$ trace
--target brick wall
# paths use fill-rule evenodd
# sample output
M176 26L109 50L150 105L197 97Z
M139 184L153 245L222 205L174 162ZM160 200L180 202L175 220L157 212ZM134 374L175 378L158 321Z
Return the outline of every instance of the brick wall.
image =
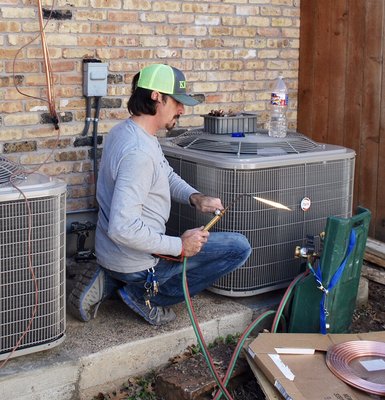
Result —
M299 38L299 0L201 0L197 1L175 0L164 1L140 0L55 0L51 18L47 23L45 34L54 73L54 90L57 109L61 119L59 132L51 124L46 102L40 99L46 97L45 79L41 44L38 32L37 1L25 0L0 0L0 153L10 159L29 165L43 163L52 150L52 157L41 166L40 171L64 179L68 184L67 210L87 209L94 206L93 159L91 129L88 137L82 137L85 115L85 99L82 94L82 67L84 58L96 58L108 64L108 95L103 99L98 130L98 147L102 148L103 135L119 120L127 118L126 104L130 93L131 77L142 67L152 62L168 63L185 71L191 93L204 95L205 103L193 108L186 107L186 115L180 119L180 127L196 127L204 124L201 115L215 109L257 112L259 127L265 127L270 87L280 71L284 73L290 92L289 125L294 130L296 126ZM43 1L44 16L51 11L51 2ZM15 89L15 81L23 95Z

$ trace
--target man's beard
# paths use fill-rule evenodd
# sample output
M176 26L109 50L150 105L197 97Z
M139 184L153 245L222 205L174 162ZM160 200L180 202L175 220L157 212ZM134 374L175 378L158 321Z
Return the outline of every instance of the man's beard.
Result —
M179 115L175 115L174 118L174 122L168 124L167 123L165 127L168 132L170 132L176 125L177 121L178 121L180 116Z

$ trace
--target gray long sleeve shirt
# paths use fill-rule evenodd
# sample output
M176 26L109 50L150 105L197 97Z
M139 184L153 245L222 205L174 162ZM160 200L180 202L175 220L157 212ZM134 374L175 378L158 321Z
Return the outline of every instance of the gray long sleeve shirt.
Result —
M170 215L171 199L181 203L189 204L189 196L197 191L178 176L170 166L164 156L160 145L156 137L147 133L130 119L114 127L106 138L99 173L97 188L97 200L99 204L99 211L95 241L96 255L99 263L105 268L124 273L141 271L155 265L158 261L151 254L166 254L176 256L180 254L182 249L182 243L179 237L165 235L165 225Z

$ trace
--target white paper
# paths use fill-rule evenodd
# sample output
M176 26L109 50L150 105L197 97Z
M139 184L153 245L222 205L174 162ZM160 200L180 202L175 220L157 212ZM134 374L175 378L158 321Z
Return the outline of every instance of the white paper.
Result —
M299 354L297 355L304 354L313 354L315 353L315 349L307 348L275 348L275 350L277 353L278 354Z
M383 359L375 359L371 360L366 360L360 361L361 365L368 371L371 372L376 371L385 370L385 360Z
M285 400L294 400L286 391L284 387L282 385L278 380L275 380L275 384L274 385L281 394Z
M295 377L295 376L292 372L288 366L283 363L279 355L277 354L269 354L269 356L275 364L288 380L293 381Z

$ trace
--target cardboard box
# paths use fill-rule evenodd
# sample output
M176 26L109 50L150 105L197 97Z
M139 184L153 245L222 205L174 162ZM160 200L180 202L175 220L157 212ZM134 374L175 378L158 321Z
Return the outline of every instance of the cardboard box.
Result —
M327 349L334 344L355 340L368 340L385 342L385 332L374 332L362 334L335 334L323 335L319 334L261 333L247 348L249 363L254 363L272 385L277 389L284 399L303 400L357 400L380 399L381 397L368 394L347 384L335 376L326 365L325 358Z

